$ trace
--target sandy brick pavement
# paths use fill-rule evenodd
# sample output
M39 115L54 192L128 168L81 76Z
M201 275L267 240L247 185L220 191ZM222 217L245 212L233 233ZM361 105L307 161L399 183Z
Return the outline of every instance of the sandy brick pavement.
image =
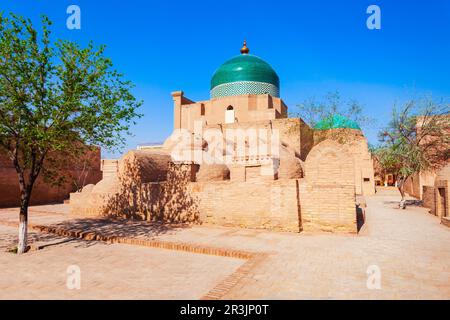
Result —
M398 198L396 190L382 189L375 196L367 197L366 222L358 236L347 235L278 233L256 230L207 226L157 226L131 220L126 223L106 221L101 219L81 220L68 219L63 207L53 209L51 214L37 213L31 219L33 223L55 223L66 228L84 228L107 234L118 234L132 237L198 244L217 247L268 253L267 257L252 268L249 273L227 292L223 298L238 299L450 299L450 229L440 224L438 219L428 214L426 208L410 206L405 210L396 209ZM57 298L81 297L86 298L197 298L213 287L242 264L242 260L124 245L108 245L77 240L73 242L57 244L23 257L17 257L7 253L0 253L0 267L8 272L23 270L20 280L22 285L39 298L49 297L48 287L64 287L65 266L76 261L87 271L88 290L83 292L58 292ZM379 266L381 273L381 289L368 289L366 283L368 277L367 268L372 265ZM31 281L26 272L31 267L36 270L49 270L54 276L51 284ZM0 288L6 280L11 297L20 294L17 285L6 279L2 270ZM0 210L0 220L13 219L16 213ZM0 232L4 239L5 227Z
M62 238L51 240L52 245L42 250L32 252L19 256L4 252L0 252L0 299L199 299L224 278L235 271L244 261L237 259L195 254L120 244L105 244L101 242ZM67 268L71 265L78 265L81 271L81 290L69 290L66 285L67 277ZM0 227L1 238L16 232L15 228ZM50 242L49 238L45 241L40 243Z

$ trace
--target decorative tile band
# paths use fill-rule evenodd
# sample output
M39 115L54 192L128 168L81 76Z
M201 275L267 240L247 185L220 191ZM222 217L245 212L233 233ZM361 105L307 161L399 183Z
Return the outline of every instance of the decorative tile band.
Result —
M268 83L252 81L239 81L237 82L227 83L219 85L213 88L210 92L211 98L215 98L229 96L233 96L247 94L269 94L275 97L279 97L279 88L272 84Z

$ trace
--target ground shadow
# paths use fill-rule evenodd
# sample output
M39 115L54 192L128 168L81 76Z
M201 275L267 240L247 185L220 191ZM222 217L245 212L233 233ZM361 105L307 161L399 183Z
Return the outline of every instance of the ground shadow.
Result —
M109 198L103 209L103 215L107 217L141 220L163 224L173 224L200 223L200 216L197 201L192 195L189 189L189 184L192 180L191 165L178 164L170 163L165 181L151 182L142 181L141 169L138 162L131 161L124 164L126 173L119 178L120 182L120 192ZM163 230L161 225L157 227L152 227L156 230Z
M33 231L29 231L27 236L28 240L28 245L33 246L37 246L41 249L68 244L75 244L76 247L90 247L99 243L95 241L89 241L81 239L67 237L58 235L51 233L44 233ZM0 247L0 251L9 251L17 246L18 240L18 235L14 232L10 232L6 233L2 233L1 236Z
M91 231L106 236L113 236L131 238L152 238L170 232L168 231L176 232L174 231L189 227L189 224L175 223L166 223L150 222L139 220L131 220L124 218L103 218L92 218L69 220L59 223L50 226L74 232L83 231Z
M405 200L405 206L423 206L423 201L421 200L414 199L412 200ZM396 201L384 201L383 204L388 205L392 205L397 207L398 209L400 202L400 200Z
M356 207L357 232L359 232L363 226L365 222L365 214L363 209L358 205Z

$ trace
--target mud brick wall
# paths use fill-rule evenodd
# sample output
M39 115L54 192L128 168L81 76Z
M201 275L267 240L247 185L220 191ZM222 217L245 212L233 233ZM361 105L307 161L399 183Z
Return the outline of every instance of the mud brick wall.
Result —
M355 167L353 158L345 145L339 143L331 140L325 140L314 147L309 154L305 162L305 178L300 180L300 192L301 218L304 231L320 231L357 233L355 183Z
M435 187L431 186L423 186L423 206L430 209L430 213L434 215L436 214L435 209Z
M228 226L234 226L254 228L261 228L286 231L299 232L301 229L301 223L299 219L298 184L298 180L293 179L289 180L238 182L224 181L205 183L191 183L193 196L197 199L199 205L200 219L204 222Z
M31 205L36 205L60 202L69 198L69 193L75 191L77 185L80 186L90 184L94 184L101 180L102 174L100 167L100 148L97 149L87 154L81 159L78 159L77 163L69 163L65 164L64 168L60 170L59 175L64 176L66 181L61 186L53 186L45 182L42 176L38 177L33 188L31 200ZM12 207L20 205L20 193L17 173L10 160L5 154L0 154L0 207ZM86 159L91 163L88 167L84 167L82 159Z
M323 184L309 185L305 179L300 179L300 190L301 217L303 230L307 232L322 231L340 233L357 233L357 228L354 185L327 185Z

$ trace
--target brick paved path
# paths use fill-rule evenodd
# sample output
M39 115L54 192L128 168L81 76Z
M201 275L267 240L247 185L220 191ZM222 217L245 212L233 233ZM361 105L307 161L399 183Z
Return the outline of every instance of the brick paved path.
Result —
M395 209L398 202L397 192L383 191L376 195L367 199L366 223L358 237L330 236L307 236L287 239L280 236L275 255L258 269L254 271L253 276L247 279L234 288L225 298L258 298L307 299L311 298L334 299L450 299L450 229L440 224L438 219L426 213L426 209L419 207L410 207L406 210ZM381 272L381 290L368 290L366 283L368 276L366 272L369 265L377 265Z
M358 236L322 234L295 234L210 226L174 227L157 226L139 222L118 223L105 220L78 220L68 219L64 207L54 207L52 214L34 213L33 223L56 223L67 228L79 228L92 229L102 233L205 245L226 248L269 253L267 258L259 263L223 297L232 299L450 299L450 229L440 224L438 219L428 214L426 209L419 207L409 207L405 210L396 209L398 198L396 190L381 189L376 196L367 198L366 222ZM56 298L80 297L85 298L199 298L242 264L242 260L124 245L107 245L76 240L65 244L58 244L24 257L17 257L7 253L0 253L0 298L26 296L10 278L20 269L20 285L36 298L49 297L49 289L57 287ZM75 260L87 270L85 281L86 291L77 293L69 292L64 288L65 266ZM366 283L368 276L366 272L370 265L377 265L381 272L381 289L368 290ZM50 283L31 277L29 273L30 266L35 270L49 269L48 274L55 274ZM6 210L0 210L0 220L14 219L16 213ZM13 241L5 239L5 228L0 228L3 244Z
M95 241L90 242L58 237L47 237L44 241L41 237L41 242L54 244L42 250L32 252L19 256L4 252L0 252L0 299L199 299L226 276L232 273L244 262L240 259L195 254L120 244L109 245ZM71 290L67 289L67 267L74 264L81 268L81 290ZM0 226L0 237L17 235L14 228Z

